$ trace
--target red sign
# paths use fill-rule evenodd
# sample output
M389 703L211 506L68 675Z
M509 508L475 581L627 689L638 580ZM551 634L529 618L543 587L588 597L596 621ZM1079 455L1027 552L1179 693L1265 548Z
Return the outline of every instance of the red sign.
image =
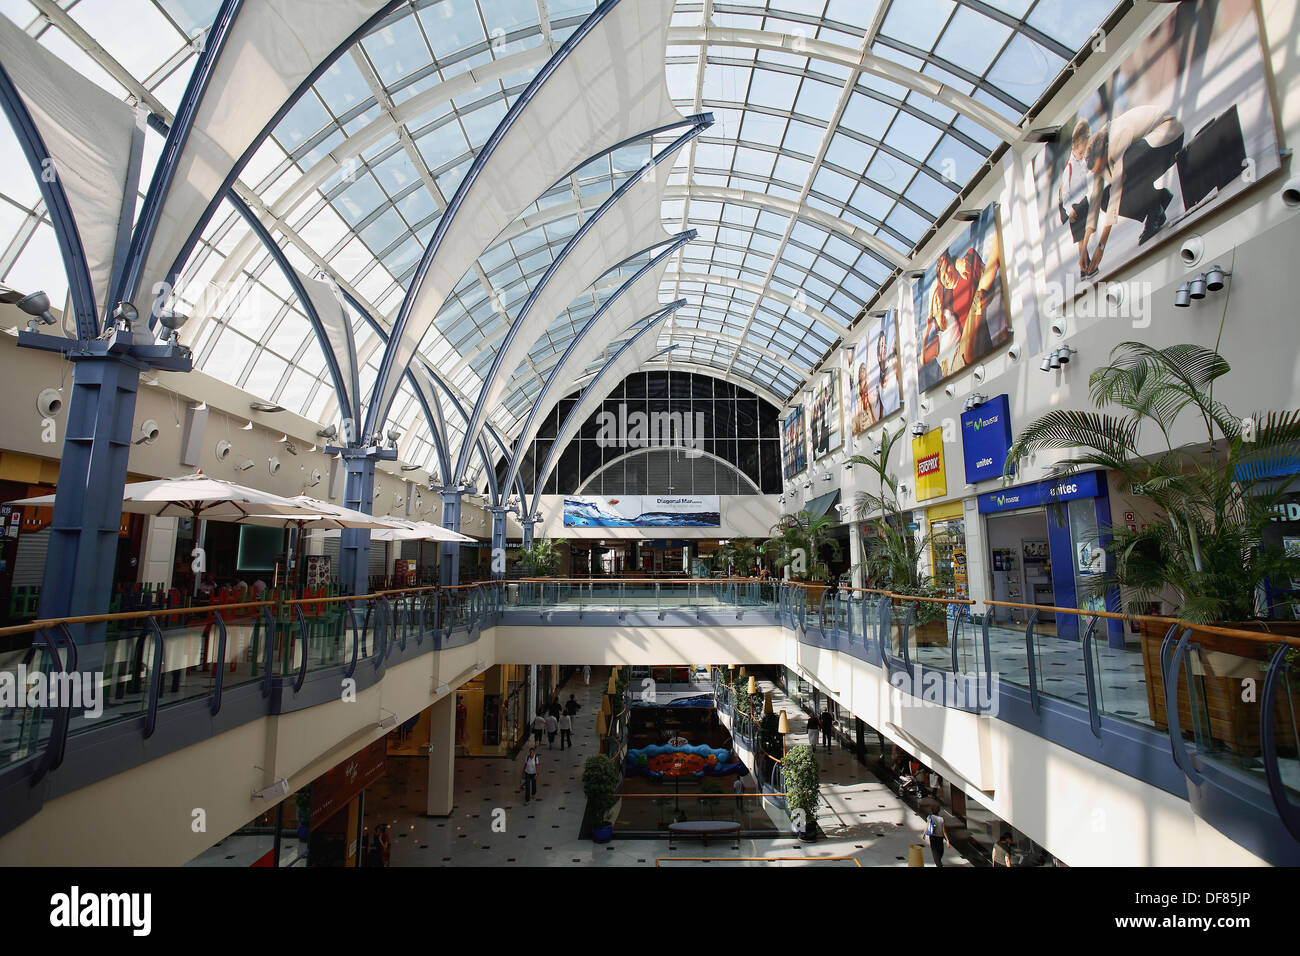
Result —
M385 774L387 753L386 738L380 738L312 782L311 797L310 827L314 829L340 809L346 806L352 798Z
M939 470L940 464L940 454L936 454L919 459L916 463L916 472L918 476L930 474Z

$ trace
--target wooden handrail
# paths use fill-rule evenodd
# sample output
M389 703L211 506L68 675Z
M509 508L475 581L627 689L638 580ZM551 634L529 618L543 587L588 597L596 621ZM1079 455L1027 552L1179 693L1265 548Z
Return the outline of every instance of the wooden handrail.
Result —
M534 577L526 578L509 579L507 583L593 584L713 584L738 583L781 583L779 579L739 578L621 578L614 577L604 578L572 578Z
M23 624L7 626L0 629L0 637L64 624L81 624L143 619L184 614L201 614L215 612L223 612L238 609L274 606L276 602L266 601L231 603L230 604L164 608L143 611L123 612L34 620Z
M856 867L861 868L861 863L853 856L798 857L790 856L758 857L734 856L736 857L657 857L655 861L655 867L659 868L661 862L724 862L728 861L749 862L795 861L804 863L817 862L851 861Z

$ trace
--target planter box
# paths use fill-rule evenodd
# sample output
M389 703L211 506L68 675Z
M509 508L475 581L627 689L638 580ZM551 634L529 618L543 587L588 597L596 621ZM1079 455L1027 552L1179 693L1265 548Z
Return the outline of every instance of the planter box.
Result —
M1268 659L1265 645L1250 640L1206 633L1194 629L1189 641L1200 645L1200 685L1199 716L1202 729L1208 721L1208 731L1212 738L1237 755L1251 757L1260 755L1260 698ZM1150 714L1157 729L1166 730L1169 726L1160 664L1160 649L1169 626L1143 621L1141 625L1143 663ZM1265 626L1262 622L1226 623L1220 626L1300 637L1300 622L1272 621ZM1194 720L1186 680L1178 679L1178 721L1184 734L1196 731L1197 724ZM1289 721L1277 721L1277 746L1279 751L1295 753L1297 743L1294 729ZM1253 700L1245 700L1243 681L1249 678L1255 681Z
M945 618L944 620L930 621L913 627L916 646L939 646L944 647L948 646L948 624Z

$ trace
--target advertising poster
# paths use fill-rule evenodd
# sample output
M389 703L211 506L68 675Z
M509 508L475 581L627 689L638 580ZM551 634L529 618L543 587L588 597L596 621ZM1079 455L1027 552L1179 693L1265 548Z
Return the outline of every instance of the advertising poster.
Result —
M811 420L811 435L814 460L822 458L838 449L842 443L842 423L838 373L822 376L813 393Z
M806 440L803 408L801 404L795 408L782 424L782 440L783 474L785 480L789 480L804 471L807 466Z
M1252 0L1204 0L1179 4L1102 85L1091 93L1034 162L1049 298L1069 300L1080 283L1104 277L1279 167L1278 147L1255 6Z
M720 495L687 496L626 495L615 497L606 497L573 495L565 497L563 523L565 527L624 527L628 528L669 527L720 527Z
M961 417L963 449L966 482L972 484L1002 476L1007 455L1012 443L1012 433L1009 418L1009 395L1001 394L963 413Z
M896 312L892 309L868 326L865 337L854 347L848 373L849 379L846 404L853 434L856 436L898 411L901 405L900 371L898 353L898 329Z
M1007 309L997 205L992 204L984 209L979 218L928 265L923 276L912 286L920 357L918 380L922 393L976 362L1010 340L1011 334Z
M946 495L946 478L943 448L942 429L936 428L912 440L916 497L918 502Z

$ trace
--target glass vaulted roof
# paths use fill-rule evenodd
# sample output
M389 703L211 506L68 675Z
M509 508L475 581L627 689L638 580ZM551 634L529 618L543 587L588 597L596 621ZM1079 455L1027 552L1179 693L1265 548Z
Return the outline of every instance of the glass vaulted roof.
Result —
M1115 0L694 0L676 6L664 64L669 95L684 115L711 111L716 122L675 156L661 213L666 236L694 228L699 237L669 258L659 299L688 301L660 328L659 345L678 347L659 361L727 377L782 405L790 398L994 151L1111 12ZM429 0L404 5L339 59L285 117L241 174L235 190L258 211L299 272L329 279L370 314L353 313L363 396L375 380L384 341L425 245L473 157L550 54L595 7L594 0ZM223 203L186 266L182 292L195 318L182 333L202 370L320 422L338 414L323 353L290 284L232 206ZM676 132L599 157L558 182L500 236L459 283L419 348L423 359L470 408L509 322L564 244L609 193ZM219 0L0 0L0 11L94 82L171 120ZM49 221L11 130L0 127L0 282L21 289L45 288L57 302L68 288ZM616 267L551 320L488 420L502 435L514 435L573 335L645 257ZM423 410L408 381L392 407L403 459L432 469L436 460ZM437 393L454 450L464 429L461 414ZM142 182L147 182L163 138L149 134Z

